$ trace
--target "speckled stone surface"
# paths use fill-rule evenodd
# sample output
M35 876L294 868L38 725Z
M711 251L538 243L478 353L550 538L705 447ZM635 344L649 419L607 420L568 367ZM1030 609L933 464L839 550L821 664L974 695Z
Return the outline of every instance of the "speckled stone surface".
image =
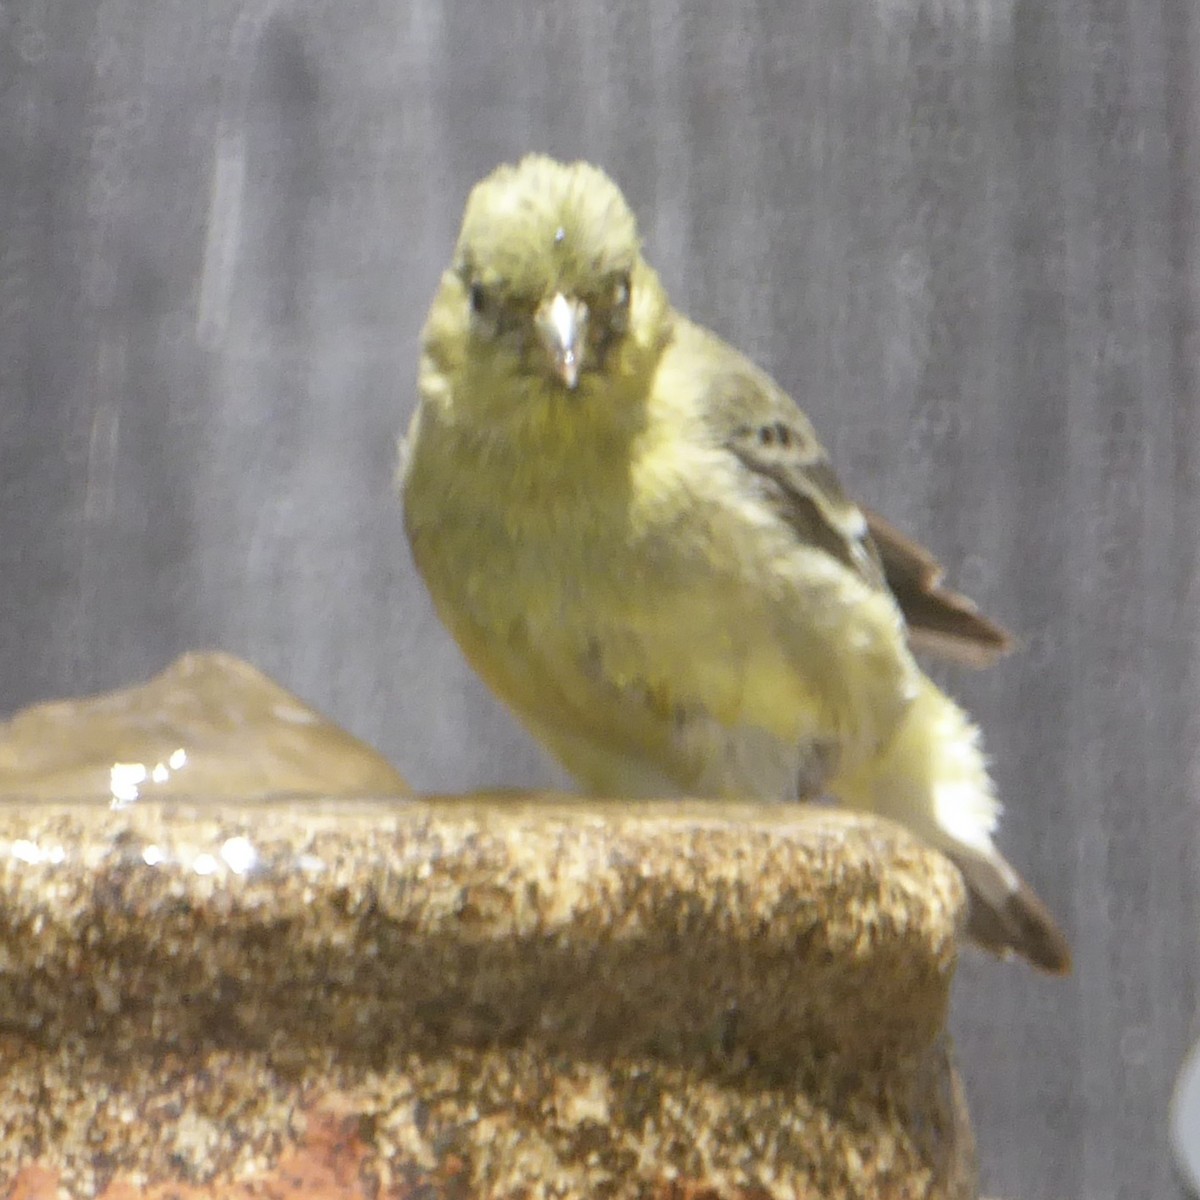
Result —
M0 1193L6 1200L264 1198L446 1197L886 1198L974 1196L972 1141L943 1029L963 895L951 865L889 825L819 809L569 803L539 796L438 801L240 803L0 804Z
M563 1198L971 1197L972 1141L942 1029L963 896L953 867L891 826L818 809L577 803L540 795L413 801L392 765L246 663L220 653L186 655L149 682L102 695L34 707L0 728L0 843L0 1196L5 1200L201 1200Z

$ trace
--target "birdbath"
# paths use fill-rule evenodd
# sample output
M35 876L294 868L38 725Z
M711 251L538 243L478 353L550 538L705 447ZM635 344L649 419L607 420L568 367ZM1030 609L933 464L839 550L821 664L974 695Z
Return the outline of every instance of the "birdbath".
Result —
M242 664L219 656L151 682L154 722L140 724L145 793L132 800L80 796L87 755L53 775L63 796L0 801L0 1195L8 1200L245 1198L702 1197L975 1197L972 1139L944 1027L964 895L947 860L888 823L823 809L757 805L604 802L538 795L235 798L223 791L185 795L152 778L181 738L216 755L198 725L170 728L160 748L147 748L146 731L183 691L218 685L228 704L192 706L209 724L237 698L240 734L271 747L270 714L293 706L286 735L294 739L300 703ZM44 756L50 719L69 726L64 709L0 731L0 788L38 793L21 734L33 728ZM232 780L245 745L227 759Z

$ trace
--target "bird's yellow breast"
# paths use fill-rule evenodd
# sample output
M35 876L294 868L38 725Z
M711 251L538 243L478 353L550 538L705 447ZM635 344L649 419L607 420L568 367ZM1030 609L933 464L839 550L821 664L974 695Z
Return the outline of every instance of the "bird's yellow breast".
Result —
M573 725L598 725L600 738L634 724L633 741L667 742L671 725L698 711L729 727L751 725L792 744L838 723L838 687L822 688L796 661L811 641L814 669L822 653L821 622L793 611L796 574L806 573L813 603L836 605L840 591L862 587L818 551L800 546L740 477L734 459L699 436L682 436L677 398L646 404L641 418L623 431L588 415L589 399L558 395L520 427L521 435L490 441L431 408L420 421L406 483L406 511L412 547L439 611L479 673L520 713L541 724L569 711ZM658 722L658 731L642 728L638 721Z

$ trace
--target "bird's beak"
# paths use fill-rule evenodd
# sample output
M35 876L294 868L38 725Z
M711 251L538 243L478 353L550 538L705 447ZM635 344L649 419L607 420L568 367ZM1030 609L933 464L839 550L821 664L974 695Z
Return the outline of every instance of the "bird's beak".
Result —
M569 389L575 389L578 384L586 340L588 309L583 301L567 296L560 292L540 304L535 315L536 329L544 347L550 356L555 373Z

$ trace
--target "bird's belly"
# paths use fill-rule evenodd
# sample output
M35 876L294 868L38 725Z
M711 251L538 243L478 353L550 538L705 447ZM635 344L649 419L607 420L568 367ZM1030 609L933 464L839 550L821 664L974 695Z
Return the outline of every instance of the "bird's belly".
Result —
M593 790L649 795L667 784L694 794L790 798L815 786L839 759L855 758L897 719L902 702L896 666L849 640L843 615L856 604L869 619L872 611L858 583L824 558L774 560L764 553L757 575L734 555L710 555L667 538L638 538L609 513L601 521L543 511L530 526L494 525L500 502L488 513L462 514L413 544L437 606L475 668L576 777ZM858 642L886 644L867 619L851 632ZM804 586L788 586L787 572L805 574Z
M472 596L497 596L493 571L538 581L521 590L526 598L520 609L489 604L477 630L458 640L480 646L479 656L470 655L481 673L573 774L592 790L630 795L677 794L787 798L817 790L827 770L837 719L805 672L790 661L772 632L772 622L747 598L682 581L653 564L634 564L590 579L585 589L577 578L501 554L495 562L485 555L473 564Z

